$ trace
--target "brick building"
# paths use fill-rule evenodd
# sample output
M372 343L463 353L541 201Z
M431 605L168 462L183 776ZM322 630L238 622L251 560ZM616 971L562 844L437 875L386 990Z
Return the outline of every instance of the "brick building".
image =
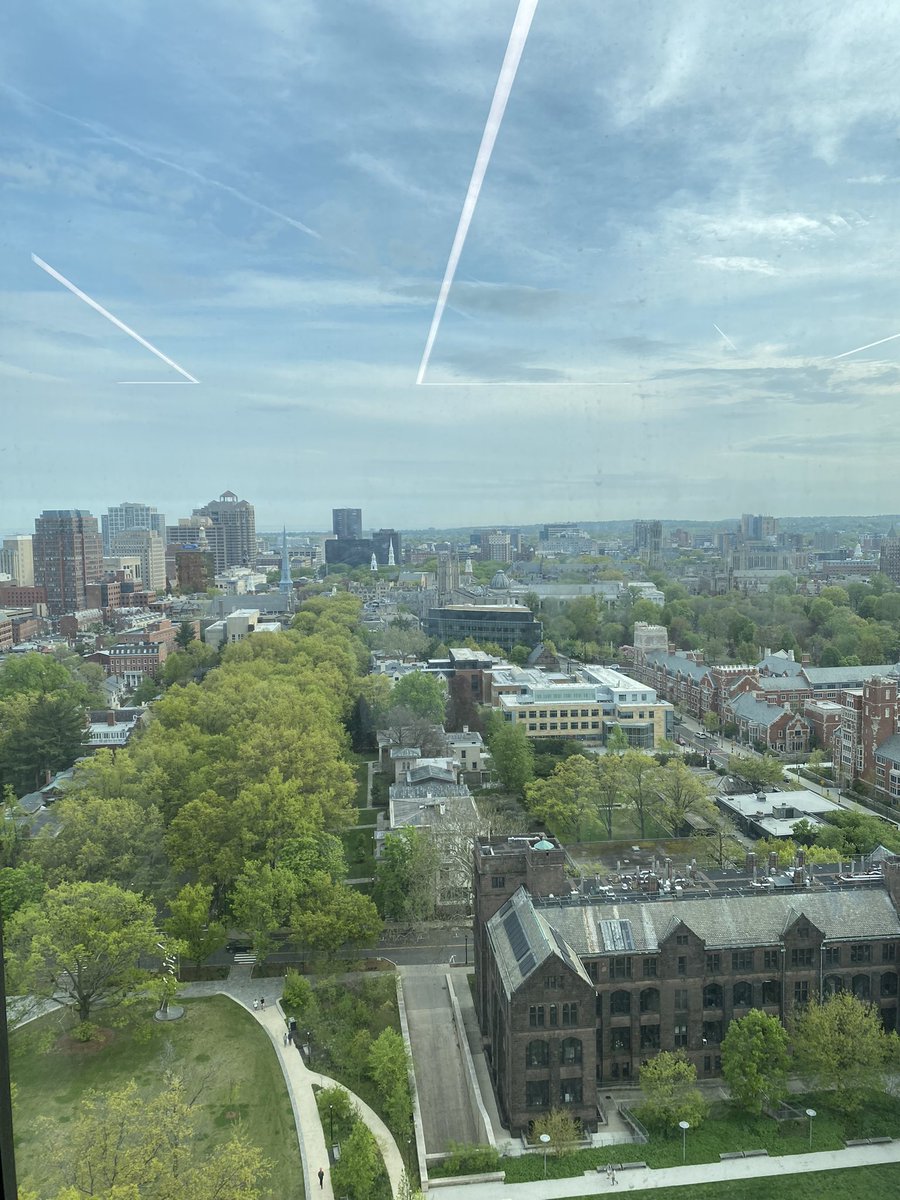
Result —
M102 545L97 520L89 512L81 510L45 510L35 521L35 531L32 542L35 586L45 588L49 613L53 617L87 608L86 585L100 579L102 574Z
M553 1106L562 1106L592 1128L596 1121L598 1087L638 1078L641 1063L662 1050L682 1049L704 1078L721 1070L721 1044L730 1020L756 1007L785 1021L811 998L845 989L878 1005L885 1028L896 1029L900 948L900 863L885 863L884 874L854 888L809 883L802 866L783 888L765 888L762 893L677 899L639 894L612 902L571 893L565 874L565 854L557 842L543 838L476 839L474 857L476 1008L501 1118L516 1131Z

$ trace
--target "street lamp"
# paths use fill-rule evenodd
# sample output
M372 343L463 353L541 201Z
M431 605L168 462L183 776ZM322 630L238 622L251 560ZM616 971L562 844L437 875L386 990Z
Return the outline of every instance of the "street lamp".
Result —
M682 1155L683 1165L686 1161L686 1131L690 1128L690 1124L687 1120L682 1120L678 1123L682 1133L682 1147L683 1153Z
M333 1122L333 1105L329 1103L330 1130L330 1141L333 1148L334 1143Z
M808 1107L805 1111L809 1121L809 1143L810 1151L812 1148L812 1139L813 1127L812 1123L817 1114L816 1110Z
M306 1034L307 1040L307 1051L308 1063L311 1067L312 1061L312 1033L308 1029Z
M547 1148L551 1140L550 1135L546 1133L539 1134L539 1139L543 1146L544 1168L544 1177L546 1180L547 1174Z

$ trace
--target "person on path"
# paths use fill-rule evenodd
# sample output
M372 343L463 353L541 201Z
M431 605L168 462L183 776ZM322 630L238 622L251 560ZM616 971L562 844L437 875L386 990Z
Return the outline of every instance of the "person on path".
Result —
M616 1186L617 1183L616 1174L615 1169L611 1169L611 1183Z
M318 1171L318 1177L320 1188L321 1189L323 1188L324 1170L320 1167Z
M253 1011L257 1011L259 1007L259 1003L257 999L255 997L253 1000Z
M260 1001L260 1007L263 1011L265 1008L265 998L261 996Z

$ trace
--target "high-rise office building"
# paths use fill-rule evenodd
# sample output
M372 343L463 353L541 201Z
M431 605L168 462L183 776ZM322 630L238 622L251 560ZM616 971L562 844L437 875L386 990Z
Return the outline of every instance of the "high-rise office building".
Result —
M636 520L633 527L633 535L635 554L652 570L657 569L661 566L662 556L662 526L660 521L654 521Z
M104 554L110 555L112 548L112 539L118 534L133 530L146 530L155 532L164 543L166 535L165 515L158 512L156 508L139 502L123 502L119 505L110 507L105 515L101 515L101 524Z
M336 508L332 510L333 522L333 533L339 538L349 538L360 539L362 535L362 517L360 508Z
M20 587L34 587L34 573L32 539L32 535L15 535L4 539L0 553L0 571L10 575L13 582Z
M257 556L255 521L255 509L248 501L240 500L232 491L225 491L217 501L211 501L201 508L194 510L194 515L209 517L212 523L206 530L209 547L213 554L215 573L220 573L233 566L255 567Z
M373 533L372 539L373 551L379 566L400 565L402 552L402 543L400 533L394 529L381 529Z
M145 590L159 592L165 591L166 583L165 543L155 530L137 528L117 533L111 540L110 552L112 556L134 556L140 560L140 576Z
M99 581L102 573L102 542L96 518L85 510L45 510L35 521L33 549L35 585L45 588L49 613L54 616L81 610L86 607L86 585Z

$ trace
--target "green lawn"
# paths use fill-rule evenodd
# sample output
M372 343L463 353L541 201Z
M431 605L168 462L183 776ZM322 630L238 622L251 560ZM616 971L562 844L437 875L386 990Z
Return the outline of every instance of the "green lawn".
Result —
M133 1078L147 1097L162 1089L165 1072L180 1073L190 1093L203 1085L198 1098L200 1153L207 1158L236 1124L274 1165L265 1194L275 1200L302 1200L304 1194L294 1120L284 1080L269 1038L246 1011L223 996L184 1001L185 1017L166 1024L152 1019L152 1007L139 1005L124 1028L113 1030L108 1044L75 1045L63 1036L65 1023L57 1013L10 1034L11 1074L18 1088L14 1112L19 1183L43 1193L57 1189L49 1176L34 1126L39 1117L49 1117L62 1135L86 1090L117 1090Z
M778 1123L767 1117L752 1118L723 1104L715 1108L712 1116L697 1129L689 1132L686 1141L686 1162L691 1163L718 1162L720 1153L739 1150L767 1149L771 1157L809 1152L809 1131L806 1119ZM845 1138L896 1135L900 1119L900 1101L883 1095L873 1096L860 1113L845 1119L830 1109L825 1094L791 1097L791 1104L801 1111L810 1106L817 1110L813 1131L813 1149L817 1151L842 1149ZM653 1135L647 1145L628 1144L579 1151L556 1158L548 1158L548 1176L560 1178L576 1176L608 1162L643 1161L653 1168L680 1166L683 1160L680 1137ZM539 1154L502 1161L509 1182L532 1181L543 1177L543 1159Z
M653 1200L761 1200L820 1200L824 1194L831 1200L869 1200L873 1197L889 1197L897 1194L894 1189L900 1190L900 1164L885 1165L766 1177L741 1181L722 1181L705 1184L692 1184L681 1187L646 1190ZM594 1197L602 1196L607 1200L612 1189L607 1186Z

